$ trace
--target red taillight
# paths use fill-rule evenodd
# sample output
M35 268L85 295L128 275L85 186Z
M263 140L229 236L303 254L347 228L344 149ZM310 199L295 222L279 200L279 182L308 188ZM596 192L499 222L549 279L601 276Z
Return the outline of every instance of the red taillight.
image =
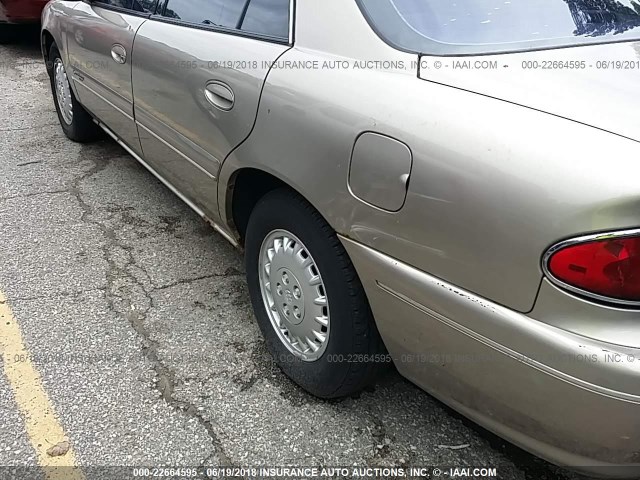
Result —
M632 302L640 302L640 232L637 236L610 236L595 240L572 244L560 248L551 254L547 261L547 269L552 276L570 287L611 299Z

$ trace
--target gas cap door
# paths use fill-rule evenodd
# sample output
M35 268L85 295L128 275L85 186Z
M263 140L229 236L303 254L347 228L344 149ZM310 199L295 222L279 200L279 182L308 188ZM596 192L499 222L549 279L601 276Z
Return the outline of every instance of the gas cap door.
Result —
M412 152L406 144L386 135L372 132L365 132L356 139L351 158L349 176L349 185L351 193L360 200L375 207L392 212L400 211L405 202L412 165Z

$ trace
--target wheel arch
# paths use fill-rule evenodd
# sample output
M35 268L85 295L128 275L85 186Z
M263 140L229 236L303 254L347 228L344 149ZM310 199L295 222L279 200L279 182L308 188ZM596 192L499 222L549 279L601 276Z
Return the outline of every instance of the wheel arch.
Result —
M66 65L68 61L67 52L66 38L69 33L68 26L70 12L77 6L78 1L70 2L55 2L51 1L42 9L40 32L40 45L43 58L49 75L51 75L52 67L49 57L51 47L54 43L60 52L63 61Z
M52 33L47 29L43 28L40 35L41 47L43 57L48 74L51 75L52 70L52 66L49 57L49 53L52 45L55 43L58 45Z
M251 213L261 198L273 190L284 188L291 190L306 200L318 211L317 207L297 188L293 186L291 182L274 172L259 168L246 166L236 169L229 173L225 182L219 185L220 214L223 222L232 233L243 242Z

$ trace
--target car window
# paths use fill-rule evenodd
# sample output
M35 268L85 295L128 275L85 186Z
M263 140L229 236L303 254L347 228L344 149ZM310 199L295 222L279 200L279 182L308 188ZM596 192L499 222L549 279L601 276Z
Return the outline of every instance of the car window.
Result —
M142 13L154 13L155 11L157 0L98 0L98 3L103 5L116 7Z
M432 54L464 54L533 49L622 40L634 40L640 38L640 3L636 0L475 0L471 1L449 0L357 0L363 12L378 33L391 44L404 50Z
M240 21L245 5L245 0L169 0L164 13L166 17L177 19L196 24L219 26L235 29Z
M134 10L136 6L135 4L137 4L146 12L151 13L155 13L156 8L157 0L135 0L133 1L134 5Z
M251 0L247 9L241 28L244 31L284 38L288 38L289 34L289 0Z

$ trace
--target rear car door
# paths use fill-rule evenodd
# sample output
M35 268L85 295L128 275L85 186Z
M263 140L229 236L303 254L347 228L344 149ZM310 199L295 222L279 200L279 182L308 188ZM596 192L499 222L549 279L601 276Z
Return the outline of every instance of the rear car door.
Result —
M158 13L140 27L134 44L133 83L136 122L145 160L170 183L211 218L217 218L217 176L224 158L249 135L257 113L261 91L272 62L291 47L291 0L167 0L166 4L158 7Z
M155 10L156 0L101 0L89 2L80 2L74 10L74 15L68 19L70 30L67 41L67 46L72 77L77 95L82 105L107 126L131 148L140 155L141 151L134 119L131 77L132 53L135 34L139 28Z

